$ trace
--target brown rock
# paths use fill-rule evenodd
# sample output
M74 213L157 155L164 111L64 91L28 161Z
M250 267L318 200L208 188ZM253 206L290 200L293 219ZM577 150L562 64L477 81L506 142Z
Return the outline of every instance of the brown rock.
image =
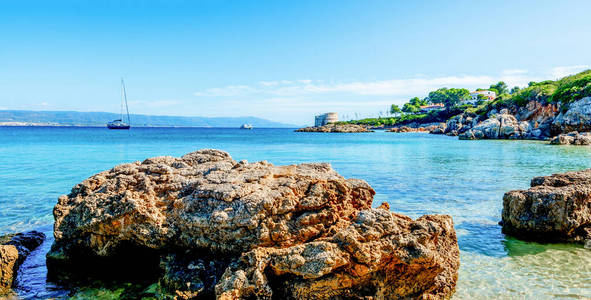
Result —
M398 126L390 128L387 132L402 133L409 132L413 132L430 133L433 131L441 130L443 132L445 125L445 123L428 123L424 124L414 123L410 123L412 124L406 125Z
M567 134L560 134L550 140L550 144L555 145L591 145L591 132L579 133L575 131Z
M15 246L11 245L0 245L0 295L5 295L10 293L13 282L13 280L16 275L16 271L18 268L17 264L18 256L18 252Z
M440 299L449 297L454 291L459 265L459 252L452 220L450 216L424 216L414 221L410 218L380 209L361 211L354 222L333 236L308 243L282 249L272 248L259 248L243 254L239 261L228 268L216 288L219 299L242 299L252 297L268 299L272 296L284 299L314 299L359 298L367 296L371 299L400 299L405 298ZM280 282L269 277L283 278Z
M453 293L459 265L459 252L451 216L425 216L416 220L381 209L370 209L375 191L362 180L343 178L327 164L305 164L285 166L275 166L266 162L251 163L234 161L227 153L216 150L200 150L179 158L157 157L134 163L121 165L93 176L74 187L69 195L60 197L54 209L56 240L48 257L49 268L57 268L69 264L88 265L89 261L101 258L101 263L118 256L118 263L133 258L146 249L155 256L159 256L164 275L159 282L182 298L215 296L221 299L256 298L318 298L370 296L380 298L415 297L448 297ZM146 264L153 259L141 260Z
M582 171L571 172L543 177L532 178L531 188L527 190L510 191L504 195L502 216L503 232L529 240L550 241L582 242L586 239L591 239L591 169Z
M314 132L335 133L355 133L374 132L365 126L354 124L331 124L333 123L322 126L316 127L309 127L301 128L294 131L299 132Z
M38 247L46 237L43 233L35 231L30 232L14 234L2 236L0 238L0 296L9 294L13 285L19 267L24 261L31 251Z

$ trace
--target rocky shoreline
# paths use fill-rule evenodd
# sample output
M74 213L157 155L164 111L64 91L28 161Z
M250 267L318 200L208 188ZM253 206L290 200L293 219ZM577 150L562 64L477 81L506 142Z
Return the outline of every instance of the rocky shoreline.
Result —
M554 104L546 104L532 100L523 108L503 109L499 111L491 110L486 117L466 114L458 115L447 122L443 134L454 136L456 135L465 140L484 139L527 139L548 140L556 136L569 133L574 130L585 131L591 131L591 97L586 97L569 104L567 108ZM585 143L571 143L570 144L582 145ZM551 144L567 144L566 142L560 143Z
M541 101L530 101L523 107L514 106L498 110L494 109L490 111L485 115L480 115L465 112L452 117L444 123L422 123L416 122L390 127L381 127L376 129L384 129L388 132L398 133L417 132L455 136L462 140L497 139L526 140L552 140L551 145L590 145L587 136L591 134L591 97L586 97L562 107L558 104L548 103ZM351 124L330 124L320 127L307 127L295 131L301 132L372 132L366 126Z
M315 127L316 126L301 128L294 131L297 132L313 132L334 133L359 133L374 132L365 126L353 124L327 124L327 125Z
M446 124L444 123L429 123L425 124L415 123L410 123L412 124L392 127L385 131L389 132L400 133L413 132L430 133L437 130L441 128Z
M376 210L371 207L375 191L363 180L343 178L327 164L318 163L283 166L275 166L266 162L249 163L244 161L236 162L227 153L216 150L201 150L181 157L158 157L135 163L120 165L91 177L73 188L69 195L60 197L55 209L54 243L47 257L49 271L66 278L96 274L95 266L101 266L111 274L118 274L139 261L143 270L159 270L157 278L162 286L182 299L203 297L220 299L275 298L287 299L384 298L449 298L454 291L459 265L459 250L451 216L427 215L415 220L390 211L386 203Z
M363 180L342 178L329 164L319 163L279 166L264 162L235 161L224 151L204 149L179 157L156 157L133 163L120 165L91 177L74 187L69 195L61 196L54 210L54 242L47 256L48 280L64 286L78 287L87 285L89 280L127 281L132 278L158 287L154 293L146 296L170 295L180 299L268 299L407 298L438 299L452 297L456 285L459 266L459 249L452 218L445 215L425 215L415 220L390 211L387 203L371 209L375 191ZM503 196L502 232L526 241L579 243L591 248L591 169L532 178L530 189L510 191ZM43 242L45 235L36 231L0 237L0 295L10 295L17 270L29 253Z

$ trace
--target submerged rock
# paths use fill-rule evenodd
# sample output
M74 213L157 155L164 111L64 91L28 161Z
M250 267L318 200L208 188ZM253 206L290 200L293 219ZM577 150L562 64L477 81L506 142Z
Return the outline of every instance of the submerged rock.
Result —
M275 166L266 162L251 163L234 161L227 153L216 150L202 150L180 157L158 157L119 166L93 176L74 187L69 195L60 197L54 209L55 224L54 228L55 242L48 256L48 268L64 270L73 265L79 266L77 271L92 273L91 262L98 260L115 274L129 259L160 266L160 283L182 298L215 297L220 299L271 298L308 298L363 297L392 298L415 297L449 297L454 291L459 263L459 250L451 216L422 216L416 221L383 208L371 209L374 191L365 181L342 178L327 164L318 163L283 166Z
M503 200L502 220L503 232L529 240L548 241L583 242L587 239L591 239L591 168L583 171L562 173L549 176L532 178L531 189L511 191L504 195Z
M576 132L571 132L567 134L561 134L555 137L550 140L550 144L557 145L591 145L591 132L580 133Z
M45 235L43 233L35 231L31 231L26 233L21 233L3 236L0 237L0 296L3 295L9 294L19 267L24 261L31 251L38 247L45 239Z
M333 123L322 126L316 127L309 127L301 128L294 131L299 132L314 132L335 133L355 133L374 132L365 126L354 124L331 124Z

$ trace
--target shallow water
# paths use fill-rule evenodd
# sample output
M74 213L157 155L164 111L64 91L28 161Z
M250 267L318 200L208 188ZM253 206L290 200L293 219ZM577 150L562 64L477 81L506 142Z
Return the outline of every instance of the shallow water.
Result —
M451 137L412 133L398 134L381 132L361 134L296 133L289 129L253 129L137 128L127 131L111 131L101 128L0 127L0 234L39 228L51 233L52 209L59 195L68 193L72 186L90 176L118 164L161 155L179 156L201 148L215 148L227 151L237 160L246 159L250 161L266 160L276 164L289 164L317 161L329 161L342 176L365 179L376 191L374 207L385 201L390 203L391 209L414 217L429 213L451 214L454 219L461 251L461 266L455 299L496 299L591 298L591 252L579 246L557 244L543 245L519 241L501 234L499 225L503 193L512 189L527 188L532 177L591 167L591 147L550 146L542 142L524 141L461 141ZM65 297L69 292L45 282L44 254L50 246L48 242L26 262L18 280L20 297ZM121 291L105 289L91 289L80 292L78 296L112 295Z

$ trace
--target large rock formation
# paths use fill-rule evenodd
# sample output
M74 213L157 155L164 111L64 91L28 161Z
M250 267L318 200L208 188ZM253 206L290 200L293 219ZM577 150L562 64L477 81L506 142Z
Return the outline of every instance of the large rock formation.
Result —
M456 136L467 131L477 124L479 118L467 113L462 113L451 118L447 121L445 127L444 134L451 136Z
M108 264L112 275L127 262L141 256L143 265L152 263L154 256L163 271L159 282L182 298L203 297L216 297L220 299L273 298L314 298L321 299L354 297L399 298L445 298L453 294L459 265L459 251L451 217L442 215L424 216L416 220L382 209L371 209L374 192L365 181L341 178L327 163L277 166L264 162L252 163L234 161L227 153L216 150L202 150L179 157L158 157L119 166L93 176L74 187L69 195L60 197L54 209L56 240L48 256L49 269L65 270L74 264L85 272L94 271L88 265L97 259L102 266Z
M554 134L566 133L574 131L585 132L591 131L591 97L586 97L569 104L567 110L560 113L552 122L552 130Z
M531 131L526 138L544 139L551 136L551 125L558 112L559 108L557 104L535 101L529 101L526 106L518 109L514 114L517 120L521 121L528 121Z
M512 191L505 194L503 200L502 223L504 232L529 240L550 241L582 242L587 239L591 239L591 169L582 171L565 173L533 178L531 182L531 189Z
M13 234L0 237L0 296L9 294L19 267L24 261L27 256L44 241L45 237L43 233L35 231L30 231L32 232Z
M459 139L519 139L528 137L530 134L531 128L529 123L525 121L520 122L512 115L508 113L508 110L504 109L498 115L494 115L465 132L459 135Z
M313 132L334 133L356 133L373 132L365 126L353 124L331 124L333 123L322 126L316 127L308 127L297 129L296 132Z
M560 134L550 140L550 144L555 145L591 145L591 133L589 132L580 133L576 132L571 132L567 134Z

